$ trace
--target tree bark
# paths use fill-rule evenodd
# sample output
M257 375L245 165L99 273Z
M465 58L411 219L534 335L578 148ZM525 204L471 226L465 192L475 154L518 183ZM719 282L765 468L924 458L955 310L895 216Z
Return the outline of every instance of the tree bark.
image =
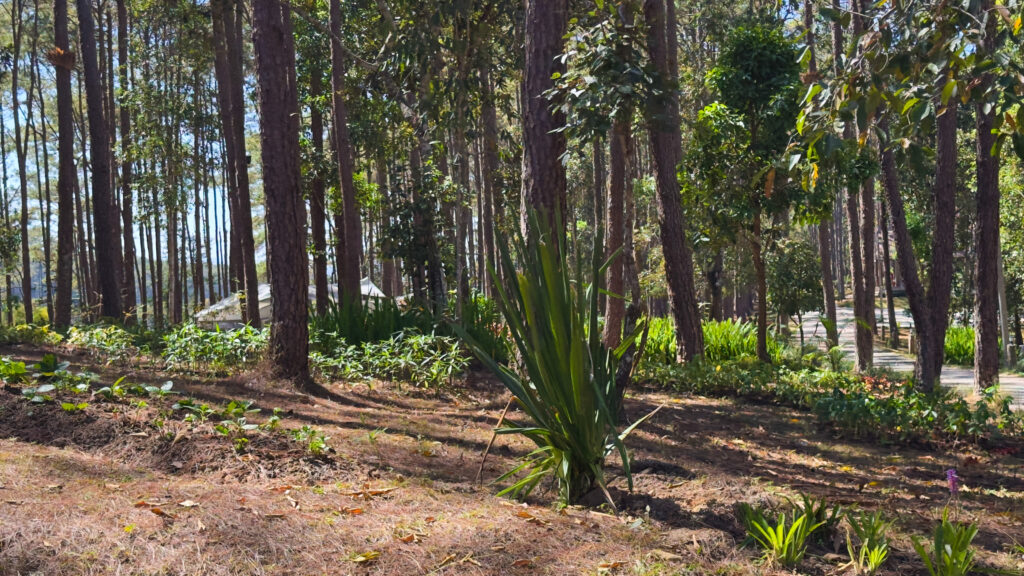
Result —
M891 213L899 266L906 288L909 307L914 320L919 345L915 366L915 379L919 388L925 391L933 391L941 373L952 280L953 242L955 228L956 152L956 119L957 103L954 97L937 120L936 141L936 169L933 187L933 210L935 221L932 237L932 259L927 293L919 278L916 258L908 229L905 209L900 190L899 176L892 151L887 142L881 149L881 166L885 191ZM883 113L878 126L883 134L888 133L888 120ZM944 84L945 74L939 82Z
M270 347L270 354L276 376L294 381L301 390L311 387L308 364L308 340L306 222L302 198L299 151L299 130L294 41L288 4L274 0L254 0L252 8L253 38L259 93L263 175L265 186L268 256L268 264L273 305Z
M646 118L656 176L660 235L663 247L668 294L676 326L677 349L682 359L691 360L703 354L704 346L701 322L694 286L692 251L686 236L686 224L682 210L676 169L682 157L678 93L676 24L673 0L644 0L644 11L648 31L647 44L651 60L656 70L661 87L660 93L651 97L647 103Z
M481 110L483 145L484 196L483 232L486 267L484 286L488 297L495 297L494 281L490 273L499 274L495 256L495 235L496 207L495 198L501 188L499 168L497 113L496 114L495 98L489 72L490 62L485 62L480 71L482 92L481 101Z
M994 127L996 108L991 102L986 101L975 104L976 133L976 220L974 228L975 260L975 363L974 368L975 386L982 390L997 383L999 370L998 320L999 288L999 232L1000 221L999 158L992 153L995 142ZM981 0L978 10L978 16L985 24L983 38L977 46L979 58L988 58L996 49L996 16L992 11L992 0ZM983 74L978 89L983 95L992 84L992 74Z
M562 157L566 150L566 140L563 132L557 130L565 125L565 117L562 112L552 109L552 104L544 94L554 86L552 75L565 72L565 66L558 57L563 52L564 38L568 25L569 9L568 0L526 0L525 15L525 64L522 95L524 104L523 127L523 144L522 201L524 206L522 226L525 231L530 208L536 210L539 218L546 219L553 233L563 237L567 225L566 178Z
M344 53L340 42L341 24L341 13L340 0L329 0L330 9L332 102L335 148L342 198L342 229L336 231L342 238L341 270L339 271L340 297L358 302L361 297L360 286L361 279L359 262L361 241L359 210L356 202L354 178L354 159L348 125L348 114L344 96Z
M320 70L315 66L311 71L310 95L312 102L310 106L310 118L311 140L317 164L313 171L310 186L309 202L310 206L310 224L312 236L313 256L313 271L315 291L315 310L319 316L327 313L330 298L329 294L327 270L326 211L326 198L324 178L319 169L324 150L323 143L323 114L320 108L319 99L322 93L322 80Z
M71 71L74 65L75 56L70 50L68 28L68 13L67 0L54 0L54 26L55 48L50 54L50 60L55 69L58 123L58 230L57 253L57 286L54 325L59 328L70 327L72 318L72 294L74 243L74 186L77 177L74 156L74 126L71 85Z
M135 273L135 245L133 225L134 219L133 209L132 168L134 160L131 153L131 128L129 107L122 101L120 108L121 149L122 154L121 173L121 208L124 256L123 263L126 323L133 323L137 313ZM129 86L128 42L129 38L128 16L125 0L117 0L116 6L118 25L118 42L119 82L123 91Z
M605 258L609 258L614 254L618 253L609 263L607 271L607 288L609 295L606 308L604 338L605 346L609 349L616 349L621 341L625 310L624 259L622 252L624 235L625 188L628 180L627 165L631 127L631 114L623 113L621 117L615 119L612 126L610 146L610 185L608 189L607 215L606 219L607 233L605 237Z
M20 216L22 283L22 300L26 323L31 324L34 320L32 294L31 265L29 241L27 171L26 167L27 133L22 133L19 95L20 85L19 81L21 52L21 44L24 33L24 23L22 19L22 0L13 0L11 10L13 41L13 54L11 70L11 87L15 148L17 158L21 205ZM35 92L31 84L27 93L26 109L31 111ZM34 75L29 79L34 82Z
M107 120L103 113L103 94L99 76L96 42L90 0L77 0L83 70L85 78L89 127L92 181L92 196L96 242L96 269L101 295L101 315L121 322L122 318L120 270L122 250L115 228L116 211L111 192L110 144Z
M887 206L887 202L882 202L881 207L882 211L881 216L883 254L886 302L890 336L889 344L892 349L899 349L900 341L899 327L896 318L893 293L893 285L892 264L890 252L890 246L888 226L889 220Z

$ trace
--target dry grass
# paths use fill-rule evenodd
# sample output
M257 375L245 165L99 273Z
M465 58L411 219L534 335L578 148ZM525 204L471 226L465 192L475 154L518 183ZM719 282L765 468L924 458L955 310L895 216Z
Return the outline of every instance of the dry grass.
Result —
M474 377L461 385L459 393L398 392L390 385L333 385L338 397L319 400L288 391L255 371L224 380L190 380L124 367L102 371L105 382L127 372L134 381L175 379L175 389L218 406L232 399L254 399L262 410L260 422L276 407L284 409L282 427L314 426L329 436L333 452L317 459L282 433L255 433L247 453L235 454L228 440L211 432L211 425L190 426L168 408L174 399L151 399L146 408L92 400L85 414L65 414L56 406L31 406L16 395L0 391L0 502L0 574L731 574L772 574L777 572L756 562L757 551L739 547L744 535L733 514L738 501L779 505L786 496L806 492L865 509L881 508L897 519L898 536L888 574L918 573L908 535L927 532L948 500L942 471L955 465L964 481L961 516L980 522L979 557L989 567L1024 569L1024 559L1013 544L1024 542L1024 468L1019 457L956 447L934 451L878 446L833 438L807 415L782 408L699 398L677 398L646 390L627 401L629 415L636 418L662 403L666 407L632 437L636 490L627 495L623 478L613 479L620 510L618 517L599 510L552 508L549 493L539 493L525 507L494 496L496 487L473 483L480 454L507 396L486 379ZM500 436L483 475L490 482L530 448L518 439ZM835 574L843 559L832 550L813 550L801 571L808 574ZM38 350L16 349L2 352L32 360Z

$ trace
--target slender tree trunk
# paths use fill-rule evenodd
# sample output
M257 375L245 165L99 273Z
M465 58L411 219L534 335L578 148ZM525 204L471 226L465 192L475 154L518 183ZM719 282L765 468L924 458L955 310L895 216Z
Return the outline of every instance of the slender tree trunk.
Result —
M341 13L340 0L329 0L331 40L331 67L334 146L342 195L342 228L336 231L343 239L343 252L340 259L341 267L339 272L340 298L357 301L361 298L360 285L361 277L359 263L361 240L359 210L356 200L354 178L354 158L349 132L347 107L344 98L345 76L344 57L340 41L341 27Z
M998 320L999 302L1000 217L999 158L992 153L995 137L992 131L995 123L996 107L990 102L978 102L975 107L976 133L976 222L974 228L975 260L974 273L976 286L975 293L975 363L974 368L975 386L982 390L997 383L999 370ZM996 17L992 10L993 0L981 0L978 9L978 17L985 23L984 36L977 47L979 57L988 58L996 50ZM982 74L979 93L985 93L992 82L992 74Z
M54 325L60 328L71 326L72 317L72 290L74 247L74 185L77 177L74 156L74 134L71 83L71 73L75 58L69 45L67 0L54 0L55 49L48 54L55 69L57 98L58 129L58 213L57 270L57 289Z
M133 181L132 167L134 161L131 150L131 117L129 107L122 101L120 109L121 151L122 156L121 169L121 214L123 222L122 227L124 242L124 282L126 323L132 323L137 313L135 274L135 243L133 225L134 221L132 179ZM129 39L128 15L125 0L117 0L119 79L122 91L129 87L128 43Z
M536 210L540 218L547 221L552 231L562 237L567 224L566 179L562 156L567 148L564 133L558 129L564 126L566 117L543 95L554 86L553 74L565 72L565 65L558 56L562 53L569 16L568 0L525 0L525 63L522 93L524 104L523 127L523 143L522 201L524 205L522 227L525 231L530 208Z
M898 324L896 318L893 293L893 281L888 224L889 222L887 206L887 202L882 202L881 207L882 244L885 280L885 289L887 310L890 333L890 338L889 345L894 349L898 349L900 337Z
M686 225L681 205L676 169L682 158L677 73L677 40L674 4L673 0L644 0L644 11L648 32L647 43L650 56L662 88L659 94L649 97L646 113L651 152L655 164L660 234L664 253L667 288L672 311L676 324L677 351L684 360L691 360L704 354L704 346L701 322L694 285L692 250L686 237Z
M37 195L39 202L43 249L44 271L44 277L46 289L46 305L48 322L53 326L54 320L54 307L53 296L50 209L51 191L50 187L49 150L49 137L45 98L43 92L43 81L38 81L36 87L40 105L39 116L39 125L34 140L35 161L37 168ZM35 49L32 57L35 77L41 79L38 49ZM40 10L39 1L35 0L34 10L36 14L34 28L38 30L38 21ZM42 163L39 157L40 146L42 150ZM38 182L41 175L42 183Z
M299 152L298 96L296 87L295 48L288 4L272 0L253 0L253 36L261 118L262 163L266 194L268 237L268 262L273 305L270 350L276 376L294 381L300 389L309 389L312 385L308 365L308 339L306 221L302 199Z
M11 14L13 38L13 54L11 70L11 86L15 147L17 157L21 204L20 211L22 280L22 299L26 324L34 321L32 294L30 249L29 244L27 172L26 165L27 134L22 133L19 95L20 85L19 80L22 38L24 33L24 23L22 19L22 0L12 0ZM35 75L31 75L25 110L32 110L34 91L31 85Z
M494 298L495 292L491 271L498 275L498 269L495 258L495 232L494 227L496 219L495 196L501 188L499 170L497 118L494 95L489 72L490 62L485 62L480 71L482 95L481 100L481 110L483 145L484 201L484 213L482 219L485 257L487 272L485 272L485 290L488 296Z
M313 273L316 298L315 307L317 315L327 314L329 301L329 295L327 271L326 216L326 201L325 182L318 166L313 172L310 187L309 201L313 251ZM323 155L323 116L318 100L322 93L322 80L320 71L314 68L311 72L310 96L313 101L310 107L310 118L311 140L315 157L319 160Z
M630 146L628 141L631 137L631 114L623 112L621 117L615 119L612 126L610 148L610 182L607 206L607 234L605 240L605 258L618 254L610 263L607 272L607 290L611 295L608 301L605 319L604 341L607 348L616 349L621 341L625 310L624 258L622 253L624 236L625 191L628 180L627 164Z
M0 114L0 165L2 169L0 185L0 190L2 205L3 223L6 228L11 229L10 206L10 192L8 188L7 143L6 137L7 131L5 114ZM4 306L7 326L13 326L13 299L12 276L8 267L5 273L4 298Z

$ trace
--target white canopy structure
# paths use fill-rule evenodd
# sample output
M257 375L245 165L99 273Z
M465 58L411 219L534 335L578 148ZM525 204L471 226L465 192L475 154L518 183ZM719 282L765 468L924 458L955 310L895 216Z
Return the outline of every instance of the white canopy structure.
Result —
M239 294L233 294L196 313L194 317L196 323L205 328L213 328L218 325L223 329L230 329L239 327L243 325ZM259 306L261 321L265 324L271 320L272 304L269 284L259 284L258 288ZM361 283L361 292L363 299L369 302L372 307L373 300L388 298L369 278L362 278ZM308 292L308 300L311 307L314 305L316 296L314 286L310 284ZM337 290L336 286L329 286L329 295L332 300L336 300Z

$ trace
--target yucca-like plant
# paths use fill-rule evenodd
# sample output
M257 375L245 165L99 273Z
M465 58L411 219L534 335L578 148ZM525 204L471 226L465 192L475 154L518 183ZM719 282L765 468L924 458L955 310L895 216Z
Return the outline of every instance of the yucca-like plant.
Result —
M494 273L498 304L519 357L520 372L499 364L459 326L453 326L477 356L512 393L530 422L512 423L497 432L524 435L538 446L523 462L498 479L515 481L500 493L524 497L544 479L554 476L563 503L574 503L597 486L611 505L615 506L607 490L603 469L605 458L617 450L631 490L632 486L628 454L622 441L643 419L619 433L615 424L619 409L614 392L617 360L634 339L628 336L616 351L604 348L598 326L598 291L596 283L604 269L595 259L584 284L582 263L577 263L575 273L567 262L565 239L543 230L535 213L530 218L528 242L518 233L512 243L521 261L517 270L507 247L502 246L499 255L505 281L501 284Z
M974 524L963 524L949 521L947 508L944 512L940 524L936 526L933 536L933 544L930 551L926 548L924 543L916 537L912 537L913 547L925 565L930 576L965 576L971 572L975 565L975 553L972 546L972 542L978 531L978 526Z

